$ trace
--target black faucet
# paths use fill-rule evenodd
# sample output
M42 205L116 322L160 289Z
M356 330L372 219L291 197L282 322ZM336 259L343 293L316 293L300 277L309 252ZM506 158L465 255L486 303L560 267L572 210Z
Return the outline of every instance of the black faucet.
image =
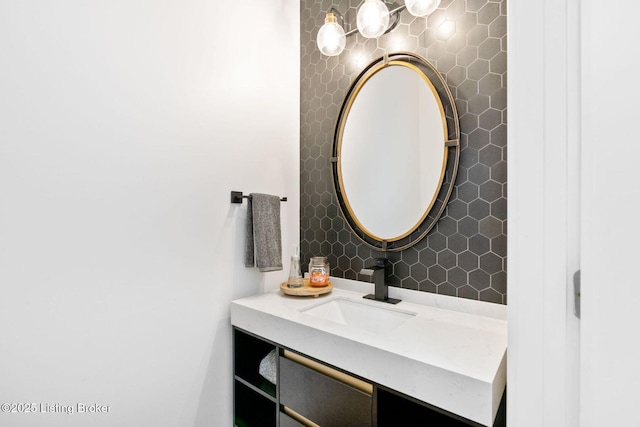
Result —
M365 295L363 298L394 304L398 304L401 300L388 297L388 289L387 280L391 272L391 265L388 259L384 258L375 258L375 264L364 268L360 272L360 274L372 277L374 284L374 294Z

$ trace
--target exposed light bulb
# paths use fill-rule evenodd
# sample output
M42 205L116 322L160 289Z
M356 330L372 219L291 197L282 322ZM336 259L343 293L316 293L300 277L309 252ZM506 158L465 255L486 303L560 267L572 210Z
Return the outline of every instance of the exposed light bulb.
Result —
M389 11L387 6L380 0L366 0L360 7L357 13L357 28L362 35L367 38L375 38L384 34L389 25Z
M334 13L330 12L326 14L325 23L320 29L317 36L317 45L322 54L329 56L335 56L340 54L344 50L346 43L346 38L344 29L337 23L337 19Z
M410 14L417 17L422 17L426 16L434 11L439 7L441 0L405 0L406 7Z

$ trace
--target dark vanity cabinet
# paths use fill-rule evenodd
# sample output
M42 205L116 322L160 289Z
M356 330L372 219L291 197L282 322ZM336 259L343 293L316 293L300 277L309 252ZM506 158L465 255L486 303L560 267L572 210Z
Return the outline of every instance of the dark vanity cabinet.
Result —
M276 385L264 378L259 372L260 361L269 354L272 350L277 349L276 345L259 338L236 329L233 332L234 353L233 357L234 365L234 426L239 427L274 427L278 426L277 417L278 402Z
M234 346L234 423L235 427L306 426L319 425L325 427L338 426L361 427L369 427L373 425L372 417L373 405L372 392L373 388L371 384L292 352L276 344L235 328L233 332ZM274 349L278 352L277 365L277 386L262 376L259 372L260 363Z
M284 355L280 357L280 403L287 412L295 412L299 417L321 426L335 426L368 427L372 426L373 399L372 395L373 385L291 352L285 351Z
M455 427L480 426L475 423L431 407L412 398L337 369L234 327L234 426L239 427L316 427L384 427L411 426ZM277 386L261 376L259 372L260 362L274 349L277 353ZM505 425L497 422L493 427Z

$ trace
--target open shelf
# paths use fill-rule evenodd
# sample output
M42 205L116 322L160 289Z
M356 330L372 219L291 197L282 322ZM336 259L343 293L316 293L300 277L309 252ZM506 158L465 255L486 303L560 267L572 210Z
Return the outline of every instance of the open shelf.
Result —
M235 400L234 423L235 427L276 427L277 419L277 406L276 402L269 399L262 395L257 393L240 381L236 380L234 385L235 389Z
M261 392L271 397L275 402L276 394L276 386L258 373L261 360L277 347L275 345L255 337L238 329L234 329L234 344L235 348L234 355L234 364L235 378L246 386Z
M382 388L378 388L378 404L377 408L378 422L378 427L395 427L401 425L415 425L416 420L420 420L420 425L427 427L461 427L478 426L476 423L455 418L452 414L446 414L413 401L409 398L400 395L386 390Z
M276 399L273 393L275 393L275 386L267 381L259 386L256 386L248 382L242 378L236 375L234 379L248 388L261 395L271 401L276 402Z

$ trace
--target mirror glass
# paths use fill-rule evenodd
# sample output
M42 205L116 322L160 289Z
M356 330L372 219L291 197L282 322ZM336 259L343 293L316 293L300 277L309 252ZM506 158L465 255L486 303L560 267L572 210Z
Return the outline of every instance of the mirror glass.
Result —
M407 238L424 224L437 201L449 162L450 138L445 110L438 92L427 75L416 63L403 60L392 60L371 66L354 83L345 101L337 127L334 148L334 181L342 210L355 232L384 245Z

